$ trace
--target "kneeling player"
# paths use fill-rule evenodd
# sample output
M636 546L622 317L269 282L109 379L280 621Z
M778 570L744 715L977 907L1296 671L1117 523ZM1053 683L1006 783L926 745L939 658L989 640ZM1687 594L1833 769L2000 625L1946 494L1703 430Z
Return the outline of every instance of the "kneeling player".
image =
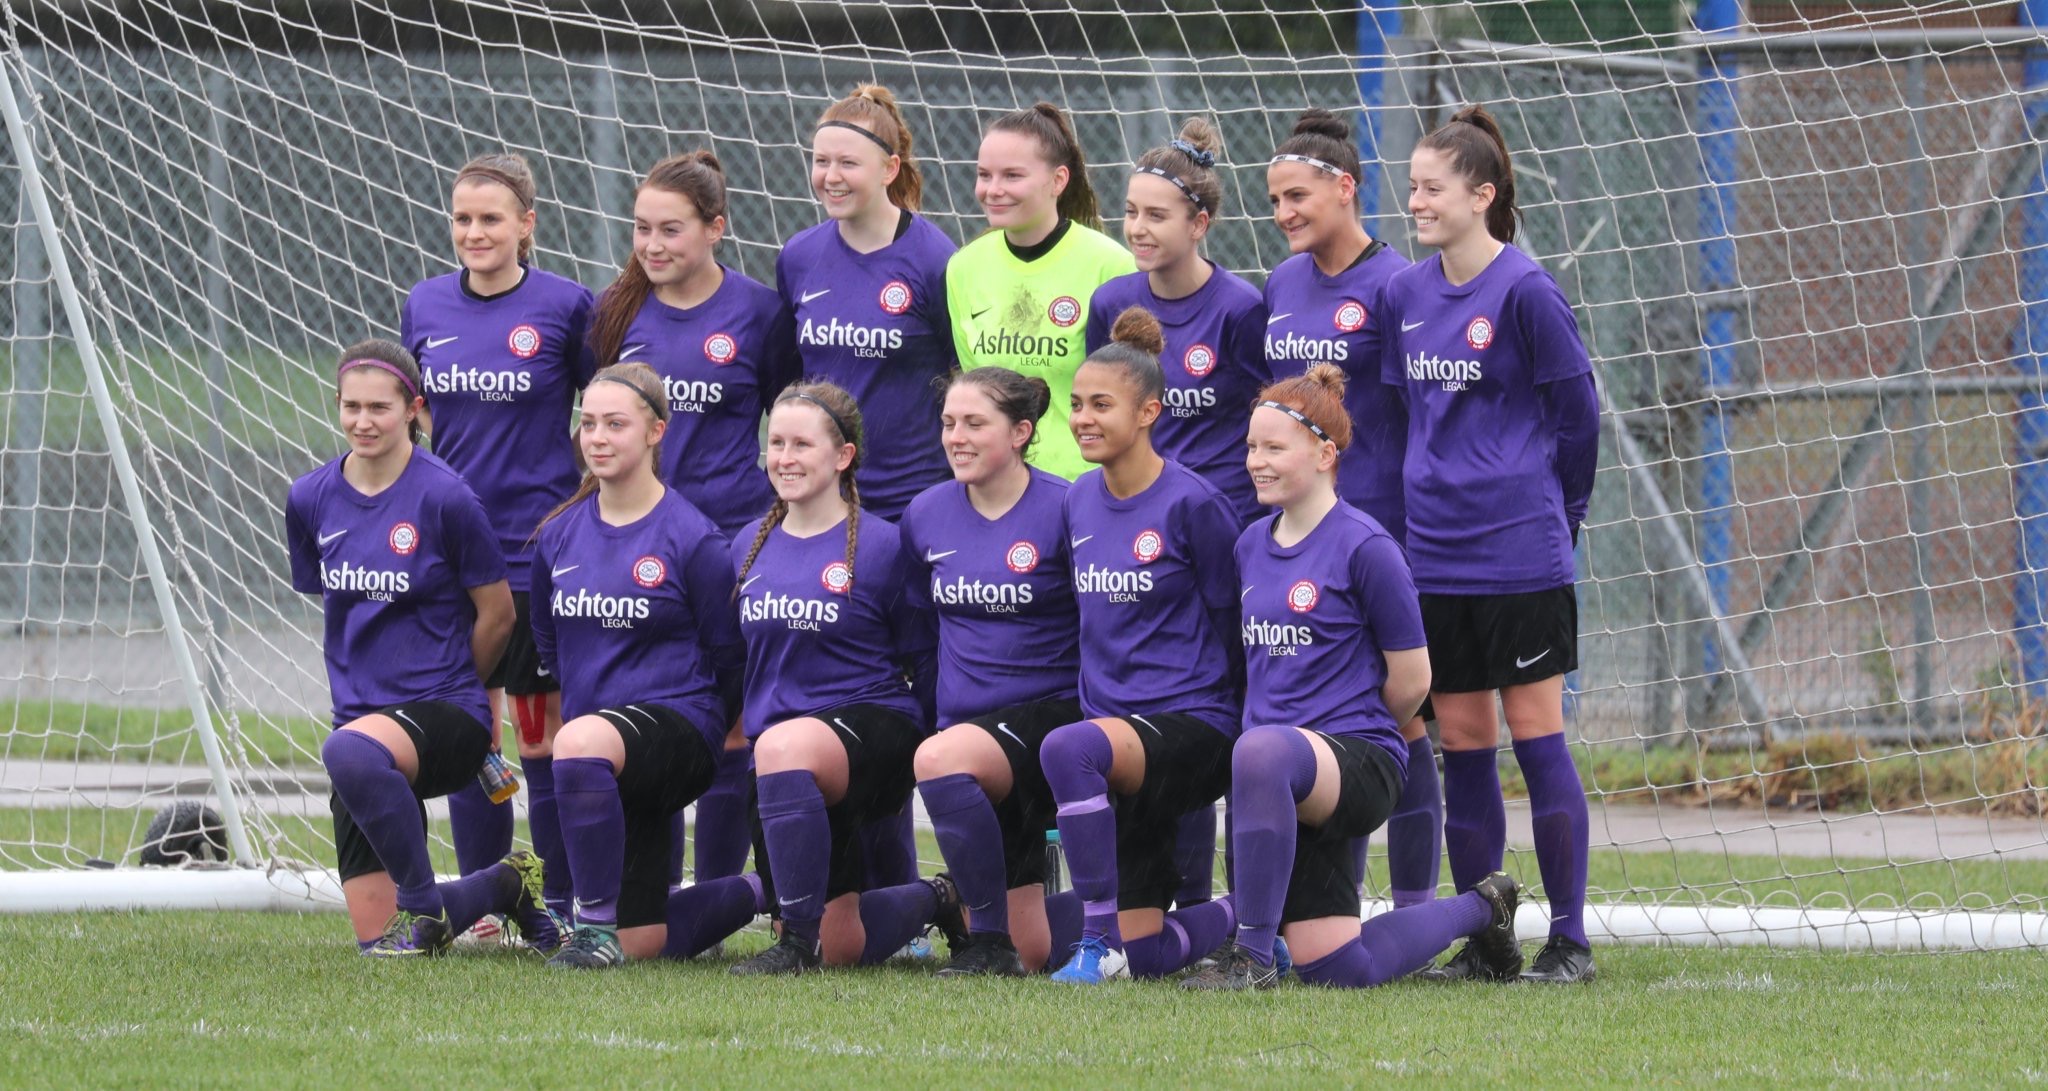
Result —
M484 684L506 644L514 612L503 556L477 497L447 464L417 446L422 406L420 372L411 354L390 341L370 340L349 347L337 371L338 405L349 452L292 483L286 506L286 530L294 589L322 595L325 623L324 650L336 727L321 749L330 779L339 873L353 926L364 954L383 957L436 955L485 913L512 913L532 946L547 951L557 946L559 929L541 901L541 861L521 852L454 882L436 884L426 842L424 800L449 794L474 781L492 743Z
M659 375L642 363L603 368L585 391L577 435L588 470L577 492L543 522L532 571L534 638L543 660L562 681L567 721L555 744L556 785L566 853L576 897L576 929L549 966L597 968L661 953L666 939L673 816L712 785L739 683L743 652L736 625L728 541L704 514L663 483L657 470L669 409Z
M1316 364L1303 376L1277 382L1262 392L1249 428L1247 464L1260 500L1282 510L1248 527L1236 544L1247 679L1244 731L1233 749L1231 796L1238 938L1217 964L1183 982L1190 989L1238 989L1269 986L1277 980L1273 939L1282 925L1301 977L1307 983L1351 987L1374 986L1421 968L1459 937L1470 936L1481 957L1505 968L1518 964L1513 927L1517 887L1497 872L1455 898L1400 908L1359 925L1358 862L1351 843L1383 824L1398 802L1408 750L1400 731L1427 693L1430 671L1417 598L1400 547L1375 520L1336 498L1334 472L1352 431L1343 404L1344 374L1332 364Z

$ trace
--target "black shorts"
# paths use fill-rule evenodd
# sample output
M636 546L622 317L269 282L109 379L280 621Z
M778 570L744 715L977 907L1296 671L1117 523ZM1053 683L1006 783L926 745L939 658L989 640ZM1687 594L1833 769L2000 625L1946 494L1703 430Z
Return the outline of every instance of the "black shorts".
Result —
M1358 917L1360 910L1359 854L1354 850L1357 839L1382 826L1398 804L1404 778L1394 756L1379 744L1360 736L1334 736L1318 733L1336 757L1340 785L1337 805L1330 818L1319 828L1297 824L1297 845L1281 917L1282 923L1336 916Z
M1577 669L1577 605L1574 585L1542 591L1500 595L1419 594L1419 604L1429 649L1433 691L1449 693L1486 691L1541 681Z
M425 826L424 800L449 795L475 780L491 744L491 731L461 707L448 701L411 702L379 709L376 713L392 718L410 738L418 756L418 772L412 787ZM386 868L331 788L330 801L339 876L342 882L363 875L385 872Z
M503 689L508 695L521 696L557 692L560 684L541 662L532 634L529 593L514 591L513 595L515 607L514 625L503 654L486 683L488 689Z
M827 711L815 717L830 726L847 752L848 787L843 799L825 809L831 831L826 900L862 890L866 864L859 831L870 823L902 814L915 787L914 753L926 735L913 721L894 710L870 704L855 704ZM755 786L750 782L748 808L752 822L754 857L769 906L778 906Z
M632 927L665 923L673 842L673 816L710 788L717 769L716 759L698 726L677 710L649 702L594 712L616 727L624 744L625 761L617 780L625 820L622 880L617 907L619 927Z
M1045 737L1058 727L1085 719L1077 699L1056 698L1015 705L966 721L988 733L1003 750L1012 774L1012 789L1006 798L993 806L1004 840L1007 888L1013 889L1042 884L1045 878L1046 831L1055 825L1057 806L1044 775L1039 753Z
M1112 796L1117 822L1119 909L1167 909L1182 883L1176 852L1178 825L1185 814L1216 802L1228 789L1233 738L1197 716L1176 713L1121 716L1137 732L1145 757L1145 775L1137 793Z

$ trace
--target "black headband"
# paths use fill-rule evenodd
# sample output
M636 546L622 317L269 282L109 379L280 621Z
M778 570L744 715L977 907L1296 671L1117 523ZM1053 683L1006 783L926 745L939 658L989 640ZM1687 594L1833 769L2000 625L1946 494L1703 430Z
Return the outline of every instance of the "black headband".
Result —
M808 402L816 406L827 415L838 431L843 442L852 443L853 439L852 433L837 413L827 404L810 394L801 392L793 392L785 396L789 399L800 399Z
M608 381L628 386L632 390L643 400L654 414L655 418L660 421L666 421L670 418L666 406L658 402L634 382L617 375L598 375L594 381Z
M1194 191L1181 179L1172 173L1162 168L1147 166L1135 167L1133 173L1156 176L1165 179L1178 188L1193 204L1197 211L1207 211L1207 205L1203 198Z
M1281 412L1294 419L1304 426L1320 440L1333 442L1327 432L1294 407L1269 400L1263 400L1257 403L1257 407L1270 408Z
M898 155L897 151L872 130L852 122L840 120L827 120L819 123L819 128L843 128L857 133L871 141L883 150L886 155Z

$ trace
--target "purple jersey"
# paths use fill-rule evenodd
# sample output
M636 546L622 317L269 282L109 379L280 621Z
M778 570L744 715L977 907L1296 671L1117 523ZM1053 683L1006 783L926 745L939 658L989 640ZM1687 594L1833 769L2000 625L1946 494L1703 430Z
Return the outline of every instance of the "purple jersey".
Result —
M1108 492L1099 469L1082 475L1067 492L1066 517L1080 623L1081 668L1078 689L1083 710L1091 717L1176 712L1195 715L1234 737L1241 708L1233 683L1234 617L1237 582L1231 550L1241 525L1225 496L1192 471L1168 460L1158 480L1136 496L1120 501Z
M1381 745L1405 768L1408 748L1381 694L1387 673L1384 651L1425 647L1417 596L1401 546L1371 517L1340 501L1307 536L1289 548L1272 539L1278 514L1254 522L1236 542L1247 687L1243 724L1246 729L1264 725L1304 727L1334 735L1362 735Z
M1401 399L1380 384L1375 325L1378 319L1369 308L1388 278L1410 264L1397 252L1384 247L1335 276L1324 276L1309 253L1292 256L1273 271L1264 288L1268 314L1265 338L1265 356L1276 378L1300 374L1312 364L1325 361L1340 366L1349 377L1344 402L1353 424L1353 439L1339 461L1338 492L1344 500L1373 517L1401 542L1405 520L1400 464L1407 427L1406 409Z
M1146 272L1112 278L1094 292L1085 330L1089 353L1107 343L1114 318L1128 306L1141 306L1155 315L1163 327L1165 348L1159 360L1165 381L1164 411L1152 431L1157 452L1197 472L1226 495L1244 522L1266 510L1258 504L1245 463L1245 445L1252 402L1271 378L1263 343L1266 311L1259 290L1238 276L1217 266L1201 289L1180 299L1161 299L1152 292Z
M737 627L729 540L701 513L671 488L648 514L626 526L613 526L600 519L598 497L592 494L543 527L535 553L531 621L539 658L561 682L563 720L626 704L657 703L682 713L703 733L714 754L720 752L731 721L719 694L719 679L739 671L744 655Z
M751 538L750 526L766 513L775 498L760 465L762 415L782 388L797 377L798 362L789 313L773 290L728 267L719 287L706 301L690 309L670 307L650 293L623 336L617 363L645 362L659 374L668 395L672 416L662 443L661 476L729 536Z
M771 531L739 585L739 616L747 650L743 723L749 740L776 723L858 703L879 705L901 713L927 730L926 715L904 676L928 675L935 640L928 616L907 601L910 570L896 525L864 511L859 523L855 563L848 572L845 523L807 538L795 538L779 525ZM733 542L732 565L737 571L753 541L751 536Z
M445 462L417 447L397 480L375 496L365 496L342 477L345 455L294 481L286 501L286 536L294 590L322 594L325 626L323 649L329 678L334 725L340 726L381 709L406 702L443 701L456 704L485 724L491 723L486 695L471 648L475 611L468 590L506 580L506 566L491 525L474 493Z
M863 509L894 520L920 491L951 476L939 439L941 396L935 382L956 367L945 289L945 269L956 245L938 228L922 217L912 217L908 228L890 244L872 253L860 254L845 243L835 222L828 221L798 233L783 248L776 261L777 289L794 316L804 375L826 378L851 393L861 407L867 444L858 477Z
M1008 512L991 521L973 507L964 484L948 481L924 491L908 507L901 529L913 576L913 600L937 613L939 631L937 690L939 725L952 725L1018 703L1075 696L1078 665L1077 613L1072 588L1063 506L1070 483L1054 474L1033 467L1029 486Z
M1384 381L1407 398L1410 419L1404 466L1408 516L1406 545L1418 590L1444 594L1512 594L1564 587L1575 582L1573 549L1560 478L1553 464L1557 436L1543 412L1538 386L1584 375L1592 369L1571 308L1553 279L1532 258L1508 245L1482 272L1464 285L1452 287L1443 274L1439 254L1394 277L1383 292L1387 342L1381 357Z
M420 281L407 296L402 310L401 341L419 363L432 424L433 452L463 476L485 507L506 560L511 588L525 592L534 531L545 514L575 490L580 476L572 428L576 391L588 383L593 367L585 337L592 308L592 294L580 284L529 266L517 287L495 296L482 298L468 290L466 270Z

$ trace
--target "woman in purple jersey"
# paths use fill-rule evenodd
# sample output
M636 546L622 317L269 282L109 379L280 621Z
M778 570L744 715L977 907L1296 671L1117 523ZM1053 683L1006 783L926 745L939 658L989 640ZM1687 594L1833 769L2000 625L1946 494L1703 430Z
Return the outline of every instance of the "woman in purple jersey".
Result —
M783 390L768 419L766 467L778 497L743 550L735 543L741 623L748 650L743 722L756 754L756 858L765 886L764 900L781 918L781 934L775 946L732 967L738 975L796 975L829 965L881 962L934 923L943 927L955 952L966 945L957 894L946 876L865 891L860 828L903 812L913 787L912 758L930 723L934 639L927 619L908 602L909 568L895 524L862 512L856 481L863 435L858 405L829 382L803 382Z
M1267 358L1275 378L1295 373L1317 362L1335 363L1348 377L1345 406L1355 424L1354 439L1339 467L1338 494L1350 505L1372 516L1399 542L1406 541L1405 512L1400 466L1408 422L1401 397L1378 382L1377 338L1383 326L1374 303L1387 280L1410 262L1368 234L1360 219L1361 159L1347 122L1323 109L1305 110L1268 165L1268 184L1274 219L1294 255L1276 268L1265 286ZM1430 708L1425 700L1423 711L1402 726L1409 752L1400 804L1386 822L1390 886L1397 906L1434 898L1442 852L1442 797L1435 756L1424 723ZM1367 843L1362 837L1357 846L1362 867Z
M1236 941L1215 964L1182 982L1193 990L1240 990L1277 984L1275 935L1280 929L1306 983L1348 987L1375 986L1421 968L1462 935L1497 963L1520 962L1514 946L1515 883L1504 874L1491 875L1459 897L1401 908L1359 925L1360 866L1350 846L1386 820L1398 800L1407 748L1398 730L1428 694L1429 664L1417 599L1400 547L1375 520L1338 499L1335 488L1338 457L1351 440L1352 424L1342 402L1346 376L1332 364L1318 364L1261 392L1248 428L1246 465L1261 500L1280 511L1249 526L1236 545L1247 678L1244 731L1233 748L1230 805L1235 866L1232 893L1239 919Z
M1434 703L1445 752L1446 839L1455 885L1465 891L1500 865L1505 850L1505 816L1496 763L1501 708L1528 787L1537 858L1549 904L1550 938L1522 980L1555 983L1590 981L1595 971L1582 919L1588 847L1587 803L1563 734L1562 695L1565 673L1575 668L1577 616L1573 548L1592 488L1598 441L1598 405L1588 358L1570 307L1552 277L1512 243L1517 227L1514 174L1498 125L1484 109L1473 106L1421 140L1411 160L1409 206L1421 242L1439 252L1389 281L1382 302L1383 380L1408 400L1409 426L1404 472L1408 502L1407 545L1431 650ZM1440 978L1507 977L1470 946L1431 975Z
M541 655L563 681L569 719L556 742L555 757L566 865L574 877L576 928L548 966L595 969L662 954L673 938L687 944L705 898L679 922L672 938L668 910L673 816L711 787L738 692L744 654L737 627L728 541L703 514L662 483L656 470L669 411L660 378L645 364L630 363L599 371L582 400L577 438L588 470L579 489L543 522L536 551L534 636ZM758 886L729 877L726 900L750 919L757 908Z
M541 899L542 862L520 852L456 881L437 884L426 841L424 801L474 782L491 743L484 681L505 646L514 613L503 558L475 495L447 465L420 448L422 402L418 364L400 345L371 339L345 350L336 376L341 427L349 442L348 453L294 482L286 504L286 534L295 590L323 595L324 645L336 726L321 750L329 778L340 879L359 946L367 956L435 956L484 914L510 914L536 948L553 949L560 931Z
M949 725L918 747L915 764L918 783L938 844L969 912L970 942L938 976L1018 976L1041 969L1055 946L1044 893L1045 837L1055 807L1039 763L1039 747L1050 730L1083 718L1076 694L1078 647L1063 508L1068 482L1026 463L1039 419L1049 410L1050 390L1044 382L997 366L956 374L944 392L941 437L955 480L934 486L912 502L903 520L904 541L919 578L919 596L938 616L940 653L937 693L938 722Z
M717 261L716 249L726 230L727 192L723 170L713 153L701 150L662 159L649 172L635 195L632 255L598 301L590 337L598 363L645 362L657 372L672 413L663 444L660 472L665 481L733 538L742 535L769 500L771 491L759 470L759 426L769 401L798 374L790 315L773 290ZM750 755L736 724L720 757L719 775L695 807L695 877L698 881L740 874L749 853L745 803Z
M1157 356L1164 343L1156 318L1136 307L1115 319L1112 344L1090 355L1074 376L1069 426L1082 456L1100 467L1074 482L1065 507L1080 622L1079 700L1088 719L1054 729L1041 746L1041 765L1057 805L1057 823L1084 918L1081 941L1054 980L1092 985L1117 976L1159 977L1183 968L1218 945L1236 923L1228 897L1165 912L1181 879L1173 848L1179 818L1216 800L1227 786L1230 747L1241 711L1234 566L1229 550L1240 526L1225 497L1192 471L1159 456L1149 441L1164 387Z
M474 158L457 172L450 199L451 236L462 268L421 282L409 292L402 311L401 340L420 363L436 454L465 478L485 506L506 556L516 615L510 641L489 682L495 724L513 723L529 800L529 824L536 851L548 859L559 855L549 744L561 725L558 685L533 652L528 577L534 527L547 510L576 486L575 450L563 425L591 371L586 335L592 296L582 285L530 266L537 218L535 177L524 157L501 152ZM511 849L513 804L493 804L480 786L470 785L450 796L449 807L458 869L465 873L489 865ZM567 874L558 868L549 895L559 912L568 909ZM495 939L499 921L487 916L463 940Z

